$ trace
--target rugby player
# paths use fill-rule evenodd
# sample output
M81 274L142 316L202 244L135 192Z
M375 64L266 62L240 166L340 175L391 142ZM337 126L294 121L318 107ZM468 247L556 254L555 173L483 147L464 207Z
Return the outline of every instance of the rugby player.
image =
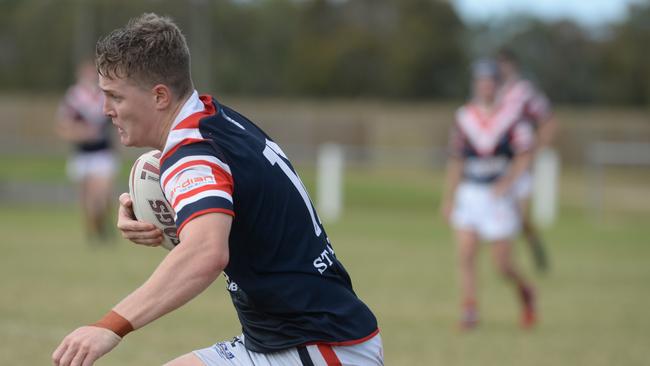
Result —
M67 163L67 172L69 177L78 184L81 205L87 239L91 242L100 242L109 239L112 226L108 226L114 191L113 186L118 163L110 132L110 120L104 114L102 110L103 102L103 94L97 85L98 79L93 61L83 61L77 66L76 83L68 89L59 107L55 130L58 136L73 145L74 151Z
M531 125L521 118L520 106L512 104L499 104L497 100L498 72L496 64L490 60L479 60L473 66L473 97L468 103L457 110L456 119L450 134L450 155L447 166L446 182L442 202L442 212L455 230L460 270L461 309L460 329L465 330L473 329L478 323L476 259L481 241L488 243L498 272L513 284L521 305L521 326L528 328L535 323L534 293L531 286L516 268L512 256L512 242L520 227L520 221L513 189L514 184L528 167L534 143L534 135Z
M516 107L523 105L521 109L521 118L530 122L536 132L536 142L535 153L551 146L557 127L557 122L554 116L549 100L543 92L536 88L532 82L522 77L517 59L513 52L505 48L498 51L497 60L502 81L498 97L500 103L510 104ZM536 268L540 271L546 271L549 265L548 257L539 231L531 218L529 205L533 187L532 175L529 168L515 183L515 192L522 221L522 232L532 255Z
M167 199L174 207L180 242L163 260L148 280L116 305L97 323L79 328L66 336L52 356L55 366L91 365L96 359L113 349L129 332L138 329L183 305L203 291L222 273L226 276L230 295L242 327L242 334L227 342L221 342L183 355L166 364L175 366L274 365L383 365L383 349L375 316L353 291L350 277L339 260L301 181L281 147L249 119L208 95L201 95L194 89L190 74L190 57L184 36L171 19L153 14L144 14L99 41L96 50L96 63L100 77L99 84L106 97L104 111L117 127L121 142L127 146L151 147L161 150L161 185ZM134 220L130 197L124 193L120 198L118 226L126 238L143 245L159 245L163 234L152 225Z

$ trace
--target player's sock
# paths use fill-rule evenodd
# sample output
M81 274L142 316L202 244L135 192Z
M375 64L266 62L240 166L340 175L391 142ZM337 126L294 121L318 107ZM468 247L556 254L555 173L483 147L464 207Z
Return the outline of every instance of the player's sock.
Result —
M546 252L542 240L538 236L534 236L530 239L531 243L531 247L533 251L533 256L535 264L537 270L541 272L545 272L548 268L548 262Z
M461 319L459 323L459 330L464 331L474 329L478 323L478 313L476 304L476 300L470 299L464 301L462 305L462 312Z
M538 234L536 230L531 226L527 226L524 230L524 236L527 243L531 252L536 269L540 272L545 272L548 268L548 262L544 244L541 238Z
M518 287L519 296L521 303L522 307L521 320L521 326L526 329L530 328L534 326L537 320L537 316L535 306L535 295L532 287L523 284L519 284Z

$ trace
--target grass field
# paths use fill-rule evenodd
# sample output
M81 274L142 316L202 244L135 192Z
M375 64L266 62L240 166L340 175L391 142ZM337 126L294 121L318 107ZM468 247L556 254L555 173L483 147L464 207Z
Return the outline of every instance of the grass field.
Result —
M540 295L541 324L533 331L522 331L517 327L518 309L512 289L495 274L487 254L480 260L482 324L474 333L462 334L455 331L458 309L454 247L449 229L442 223L436 211L441 173L429 171L357 171L346 175L346 212L341 222L325 225L338 256L350 271L357 292L378 315L384 343L387 365L497 365L501 366L540 365L649 365L650 319L647 315L650 304L650 207L642 202L650 197L649 174L616 180L610 193L633 190L643 193L633 206L613 205L596 218L584 209L584 181L578 171L564 175L561 215L556 225L545 233L552 259L552 271L543 277L535 274L523 245L518 245L518 263L536 284ZM87 246L81 233L78 213L73 205L42 207L3 204L0 209L3 237L0 264L0 365L45 365L61 338L77 326L94 321L144 280L166 253L161 249L137 247L117 238L110 247ZM183 353L241 333L222 279L185 307L126 337L120 346L97 365L157 365ZM313 178L306 172L306 184L313 187ZM21 175L32 178L28 166ZM616 195L605 202L620 203Z

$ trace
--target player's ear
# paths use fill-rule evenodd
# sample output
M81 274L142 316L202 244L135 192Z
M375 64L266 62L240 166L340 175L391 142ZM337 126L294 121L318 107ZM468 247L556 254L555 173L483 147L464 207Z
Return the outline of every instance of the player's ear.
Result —
M152 89L152 93L155 99L155 104L158 109L165 109L171 104L172 100L172 95L171 91L169 87L163 84L156 84Z

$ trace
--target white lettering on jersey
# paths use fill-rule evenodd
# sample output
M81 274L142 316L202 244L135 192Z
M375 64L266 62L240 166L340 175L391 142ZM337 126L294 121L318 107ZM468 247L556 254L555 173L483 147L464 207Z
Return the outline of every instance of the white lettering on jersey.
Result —
M335 256L333 248L329 245L326 245L326 249L313 261L313 266L318 270L320 274L323 274L328 268L334 264L334 263L330 257L330 254L333 258Z
M299 193L304 202L309 213L312 221L315 234L317 237L321 235L322 230L319 224L320 220L316 215L315 211L305 188L302 182L298 176L285 161L284 159L288 160L285 154L277 144L267 139L265 149L263 150L263 154L272 165L278 165L280 168L293 184Z

